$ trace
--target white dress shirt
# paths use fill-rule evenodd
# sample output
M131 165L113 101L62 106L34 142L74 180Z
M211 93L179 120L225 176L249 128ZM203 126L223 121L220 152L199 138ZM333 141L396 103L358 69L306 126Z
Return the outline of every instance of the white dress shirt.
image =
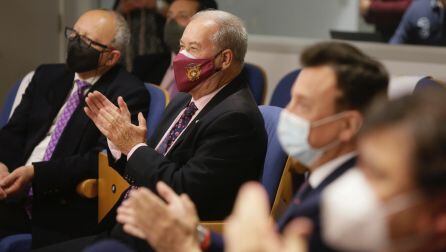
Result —
M357 153L355 152L350 152L334 159L316 168L314 171L310 173L308 180L310 185L313 189L320 185L320 184L324 180L332 173L341 165L348 160L357 155Z
M66 102L65 103L61 108L58 113L56 117L53 121L49 130L44 138L34 149L27 162L26 161L26 165L30 165L34 162L38 162L42 161L46 150L51 138L52 134L53 134L58 120L66 106ZM75 73L72 90L71 90L70 94L66 97L66 101L70 97L73 93L78 91L78 87L75 83L75 80L79 80L86 81L89 85L90 83L90 87L84 90L84 94L86 94L91 86L93 85L99 80L100 76L96 76L86 79L81 79L77 73Z

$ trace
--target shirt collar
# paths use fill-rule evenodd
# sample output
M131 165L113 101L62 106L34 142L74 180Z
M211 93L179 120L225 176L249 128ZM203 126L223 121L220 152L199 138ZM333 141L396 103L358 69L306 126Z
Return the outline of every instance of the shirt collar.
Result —
M92 86L93 85L101 78L101 75L94 76L86 79L82 79L78 74L79 73L75 73L74 80L81 80L88 83L88 84Z
M202 110L216 94L223 89L226 85L223 86L213 92L202 97L197 100L194 100L194 98L192 98L191 102L195 102L194 103L198 109L198 110Z
M310 184L312 188L316 188L318 186L335 170L341 165L348 160L357 155L357 153L355 152L352 152L345 154L334 159L318 167L312 172L310 173L309 178L309 184Z

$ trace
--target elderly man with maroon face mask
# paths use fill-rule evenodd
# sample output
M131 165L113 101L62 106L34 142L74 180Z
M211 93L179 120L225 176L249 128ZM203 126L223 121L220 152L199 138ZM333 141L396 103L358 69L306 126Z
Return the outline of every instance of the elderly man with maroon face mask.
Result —
M145 134L145 122L142 117L138 125L131 125L124 100L118 100L119 108L115 106L97 91L89 95L86 100L88 106L85 111L109 141L110 164L124 171L125 177L133 187L147 187L153 191L158 181L163 181L177 193L187 193L196 206L199 217L203 220L223 220L231 211L239 187L246 181L259 179L262 170L266 148L267 140L262 117L247 85L247 80L241 72L247 47L247 33L241 19L224 11L201 11L195 15L187 26L180 41L180 51L173 61L173 65L177 88L180 92L169 104L153 138L146 143Z

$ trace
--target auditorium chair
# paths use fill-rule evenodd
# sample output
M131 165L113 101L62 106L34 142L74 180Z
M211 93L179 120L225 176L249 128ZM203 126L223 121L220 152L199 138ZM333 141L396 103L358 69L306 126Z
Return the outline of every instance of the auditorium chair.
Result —
M291 89L296 79L300 72L300 68L285 75L278 83L274 90L271 98L270 103L271 106L275 106L283 108L288 104L291 99Z
M165 108L169 102L169 94L165 89L153 84L145 83L145 88L149 91L150 97L150 104L149 111L147 117L147 140L154 134L155 129L160 121Z
M263 105L267 90L267 80L265 71L259 66L249 63L245 63L241 74L245 74L247 76L249 87L258 106L259 105Z

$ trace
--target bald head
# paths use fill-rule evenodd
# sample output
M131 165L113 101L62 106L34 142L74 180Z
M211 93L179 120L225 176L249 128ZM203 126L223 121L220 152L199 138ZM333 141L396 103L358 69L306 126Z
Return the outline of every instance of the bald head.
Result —
M102 44L107 45L121 51L122 52L125 48L129 40L130 35L129 30L127 24L125 20L121 15L116 12L108 10L90 10L83 14L77 21L74 26L74 28L78 33L91 39Z

